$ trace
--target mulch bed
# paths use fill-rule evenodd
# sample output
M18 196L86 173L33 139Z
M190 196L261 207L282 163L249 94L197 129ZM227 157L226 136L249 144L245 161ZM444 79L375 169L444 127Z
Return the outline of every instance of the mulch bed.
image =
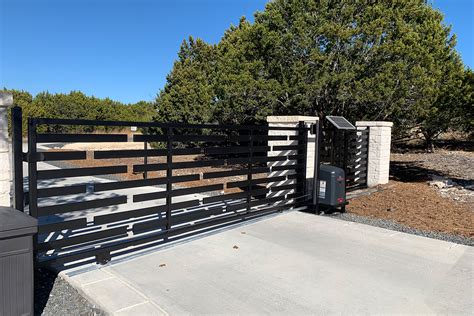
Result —
M402 154L396 153L391 155L391 180L389 184L381 186L379 191L367 196L362 196L351 200L347 208L348 213L372 218L390 220L405 226L425 231L432 231L474 238L474 208L470 200L457 201L449 196L443 196L441 190L428 185L427 181L431 180L432 175L447 177L453 180L458 186L457 190L472 193L472 185L474 181L474 153L465 151L452 151L440 150L435 153L411 152Z
M458 203L449 199L441 197L435 188L429 186L425 183L407 183L396 181L392 181L387 185L382 186L381 190L370 195L361 197L351 200L346 209L349 213L375 218L391 220L406 226L426 231L434 231L464 236L474 238L474 212L471 205L464 203Z

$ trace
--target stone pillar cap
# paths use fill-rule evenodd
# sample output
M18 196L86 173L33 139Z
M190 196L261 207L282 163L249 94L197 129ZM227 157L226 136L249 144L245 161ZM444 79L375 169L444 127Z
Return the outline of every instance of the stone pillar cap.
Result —
M393 122L385 121L358 121L354 124L358 127L391 127L393 126Z
M12 105L13 105L13 97L12 93L6 92L0 92L0 107L8 107Z
M296 123L300 121L311 122L315 122L319 120L319 117L315 116L307 116L294 115L290 116L267 116L267 122L270 123Z

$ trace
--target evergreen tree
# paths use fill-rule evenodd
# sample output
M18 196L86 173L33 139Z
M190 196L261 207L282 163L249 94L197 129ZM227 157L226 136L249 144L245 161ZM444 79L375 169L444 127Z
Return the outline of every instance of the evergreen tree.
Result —
M264 11L256 13L254 24L242 19L238 26L229 28L216 46L207 45L200 40L198 46L192 40L184 43L164 89L157 98L159 118L166 121L200 122L226 122L237 123L262 121L270 114L343 115L352 120L391 120L404 129L415 126L425 127L441 102L443 91L459 86L462 64L454 48L455 38L450 36L450 28L442 23L442 14L422 0L380 1L276 0L268 3Z
M200 39L194 40L191 36L187 41L183 41L178 54L178 59L175 63L171 72L167 77L167 82L164 88L160 93L156 100L157 112L156 120L171 122L180 122L199 123L212 121L213 113L214 92L213 87L213 80L215 76L215 47L207 44Z

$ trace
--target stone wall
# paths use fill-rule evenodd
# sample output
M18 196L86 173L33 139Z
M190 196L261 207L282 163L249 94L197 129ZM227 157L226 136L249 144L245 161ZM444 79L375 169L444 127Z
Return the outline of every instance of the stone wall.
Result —
M388 183L389 179L390 152L391 148L391 129L394 123L383 121L357 121L356 125L358 129L369 129L369 141L367 175L367 186L372 187L381 184Z

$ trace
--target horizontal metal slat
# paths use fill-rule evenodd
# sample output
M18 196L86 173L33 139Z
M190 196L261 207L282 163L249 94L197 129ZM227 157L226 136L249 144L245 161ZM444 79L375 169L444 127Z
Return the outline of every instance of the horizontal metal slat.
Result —
M166 170L168 166L167 163L157 163L153 164L143 164L133 165L133 172L155 171Z
M246 153L250 153L250 147L248 146L236 146L232 147L211 147L203 148L203 150L204 154L227 154ZM266 152L270 150L270 147L266 146L252 146L254 147L251 147L253 153L262 152Z
M194 199L196 200L192 200L181 202L171 204L171 210L176 210L188 208L198 206L200 205L200 200L198 199Z
M289 139L292 140L302 141L306 139L305 136L306 135L296 135L292 136L289 136Z
M128 138L126 134L37 134L37 143L60 142L68 143L75 142L127 142Z
M220 159L218 160L213 160L193 161L179 162L173 163L169 166L173 169L182 169L193 168L213 166L218 166L225 165L225 160ZM133 172L153 171L166 170L169 164L166 163L159 163L155 164L141 164L133 166Z
M235 176L240 175L244 175L248 174L248 170L232 170L228 171L224 171L214 172L203 173L203 179L210 179L224 177Z
M167 179L165 178L154 178L152 179L134 180L114 182L102 183L94 183L94 192L100 192L104 191L117 190L129 188L148 186L161 185L166 183Z
M133 135L133 142L166 142L168 138L166 135L154 135L156 134L148 135L142 135L137 134Z
M118 205L127 203L127 196L120 196L116 197L98 199L73 203L59 204L48 206L38 207L38 212L39 216L46 216L55 214L59 214L89 209Z
M155 206L143 208L120 212L115 212L110 214L100 215L94 217L94 225L100 225L107 224L141 217L154 214L159 214L167 210L165 205L161 205L159 206Z
M271 191L271 192L275 192L289 190L296 190L299 188L303 188L303 186L302 184L294 183L295 184L282 185L274 186L270 187Z
M85 185L76 185L61 187L51 187L38 189L37 193L37 197L40 198L50 197L55 196L60 196L76 194L80 194L87 193L87 185L83 184Z
M236 193L226 194L203 198L203 204L213 203L218 202L224 201L232 199L244 198L248 196L249 192L247 191L245 192L240 192ZM250 191L250 195L252 196L256 196L265 194L271 191L267 188L263 188L261 189L257 189Z
M158 205L160 206L155 206L143 208L127 211L111 213L112 214L99 215L94 217L94 224L99 225L121 221L145 216L155 214L160 214L166 211L166 205ZM200 205L199 200L191 200L182 202L174 203L170 206L171 210L177 210L186 208L193 207Z
M285 176L269 177L267 177L259 179L254 179L250 181L251 186L252 185L266 183L277 182L282 181L286 181L287 179L286 174ZM226 184L227 188L244 187L249 185L249 181L248 180L245 180L241 181L229 182Z
M303 166L298 164L293 164L295 165L289 165L277 166L273 166L271 167L271 171L278 171L295 170L299 170L303 169Z
M62 169L46 170L41 170L37 172L37 176L38 180L51 179L71 177L89 176L98 175L114 174L123 173L127 173L127 165L123 166L117 166L99 167L77 168Z
M288 156L252 156L254 157L230 158L225 161L227 165L245 164L252 163L263 163L279 161L284 161L288 160Z
M355 175L350 175L346 176L346 180L353 180L359 178L364 178L366 177L366 173L360 173L356 175L354 174Z
M173 135L171 140L174 142L185 142L189 141L206 142L221 142L226 141L227 137L222 135Z
M167 150L163 149L150 149L148 150L114 150L98 151L94 151L94 159L104 159L123 158L144 157L167 156Z
M215 203L232 199L238 199L245 198L249 195L248 194L247 192L237 192L239 193L224 194L208 197L203 198L203 204Z
M127 235L127 227L119 227L111 229L103 230L95 232L84 234L78 236L68 237L62 239L49 241L47 242L38 244L37 251L46 251L71 246L79 246L81 244L93 241L97 241L108 238L115 237L123 237Z
M188 212L175 215L171 217L171 226L184 224L191 221L203 220L212 216L224 214L227 212L225 206L217 206L219 207L214 207L207 209L203 208L192 212Z
M48 224L42 224L38 225L38 232L39 234L59 231L66 230L72 230L77 229L84 228L87 226L87 222L86 218L82 218L80 219L70 220L66 221Z
M273 150L276 151L296 150L301 150L306 148L306 145L281 145L276 146L273 146Z
M195 155L200 154L203 152L203 148L178 148L176 149L172 149L172 155Z
M367 169L365 165L361 165L357 167L350 167L346 168L346 174L349 174L357 171L362 172L362 171L366 171Z
M295 173L297 174L293 174L287 175L288 179L288 180L297 179L301 179L299 180L305 179L304 173Z
M117 190L129 188L149 186L162 185L167 183L167 177L162 177L160 178L153 178L137 180L132 180L115 182L103 183L98 183L94 184L94 192L97 192L113 190ZM191 181L195 181L200 179L200 175L196 174L190 175L175 176L171 178L171 183L175 183Z
M148 230L163 229L167 228L166 227L167 221L166 219L155 219L157 220L152 220L140 223L137 223L133 225L132 229L134 233L141 233Z
M198 161L180 162L172 163L171 166L172 169L181 169L192 168L201 167L216 166L220 166L225 165L225 160L223 159L218 159L216 160L204 160Z
M211 185L194 187L179 189L171 190L170 195L173 197L177 196L181 196L191 194L207 192L212 191L223 190L224 188L223 184L213 184L215 185Z
M166 190L162 191L156 192L137 194L133 195L133 202L140 202L152 200L162 199L166 198L167 194Z
M37 152L36 155L36 159L34 159L34 160L30 158L29 162L42 161L49 161L72 160L82 160L86 159L87 153L84 151L49 151L47 152Z
M252 135L252 140L255 141L284 141L288 140L288 136L284 135ZM245 141L249 142L250 140L250 135L239 135L235 136L229 136L228 140L231 141Z
M296 192L288 194L287 195L287 199L298 200L305 201L309 199L307 198L312 198L312 195L309 194L307 195L302 192Z
M281 196L269 198L258 200L254 200L250 202L250 207L260 206L262 205L274 203L280 201L282 201L286 199L285 195ZM247 207L247 203L240 203L242 204L238 204L228 205L227 208L228 211L236 211L240 209L243 209Z

